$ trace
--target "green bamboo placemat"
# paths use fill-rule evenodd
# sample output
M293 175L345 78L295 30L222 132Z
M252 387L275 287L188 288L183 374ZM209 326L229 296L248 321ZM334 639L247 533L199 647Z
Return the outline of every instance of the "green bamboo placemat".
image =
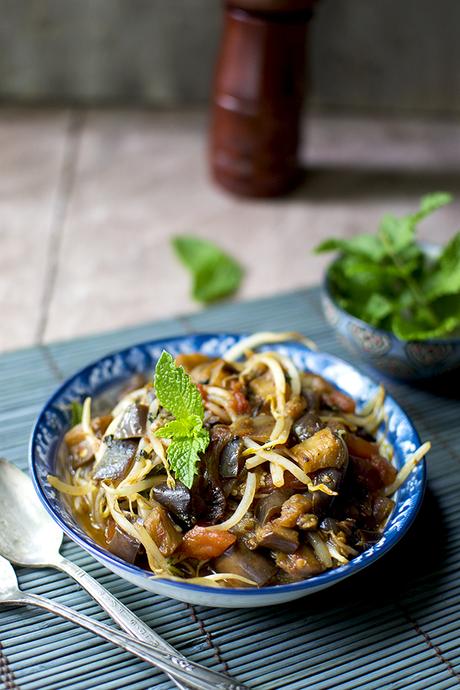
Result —
M228 610L197 607L156 596L135 588L107 571L72 542L65 540L64 553L96 577L128 606L189 658L233 675L253 687L266 690L387 689L422 690L452 688L460 685L459 615L460 609L459 536L460 448L458 438L458 378L451 377L450 384L439 393L386 382L386 386L413 418L422 438L434 443L429 458L429 485L423 508L411 531L389 555L364 572L330 589L283 606L249 610ZM5 354L0 357L0 454L26 468L27 443L34 418L59 381L89 362L110 351L144 340L199 331L301 330L315 340L321 349L345 356L322 317L316 288L251 302L219 306L193 316L150 324L99 336ZM174 687L162 673L73 625L36 609L0 609L0 680L6 690L122 690L169 689ZM110 624L104 612L66 576L47 570L17 569L22 588L49 596Z

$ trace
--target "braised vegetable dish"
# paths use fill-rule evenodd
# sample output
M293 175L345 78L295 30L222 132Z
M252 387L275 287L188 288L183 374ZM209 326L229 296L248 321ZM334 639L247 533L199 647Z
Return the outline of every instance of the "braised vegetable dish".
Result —
M94 540L124 560L151 570L153 575L215 586L266 586L300 581L344 564L378 541L394 505L392 496L430 447L427 442L408 458L399 473L392 462L392 449L385 438L384 390L380 387L374 399L358 412L354 400L317 374L299 370L288 356L271 350L256 351L259 344L292 339L294 334L258 334L241 341L219 359L200 353L181 354L174 359L165 351L158 362L154 378L134 377L105 411L103 400L72 405L72 424L63 441L57 475L48 477L51 484L64 494L79 522Z

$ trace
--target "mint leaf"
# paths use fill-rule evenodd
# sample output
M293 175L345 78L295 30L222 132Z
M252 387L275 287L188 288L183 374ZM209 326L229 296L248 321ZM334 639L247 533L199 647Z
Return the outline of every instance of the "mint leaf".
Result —
M154 380L155 389L157 397L161 405L179 419L184 420L191 415L197 415L202 421L204 414L204 410L203 401L199 391L181 365L177 367L172 356L168 352L163 351L156 365Z
M386 253L392 254L401 252L413 243L414 237L415 225L411 217L406 217L399 219L389 213L383 217L379 227L378 235L385 248Z
M383 258L384 254L383 248L377 236L366 234L361 234L350 238L333 238L326 240L318 245L315 249L315 253L322 253L330 251L340 251L340 252L370 259L374 261L378 261Z
M431 271L425 280L423 286L427 299L433 300L439 297L460 292L460 231L451 239L434 265Z
M204 450L202 445L199 439L191 438L181 438L173 440L168 449L168 458L170 465L176 476L189 490L192 486L199 458L198 453Z
M394 301L379 293L373 293L364 304L361 317L369 323L377 327L386 318L395 310L396 305Z
M392 326L395 333L399 338L406 340L420 340L445 337L451 334L460 327L460 295L450 295L441 298L430 304L430 313L427 315L424 309L414 309L412 317L405 312L401 312L393 317ZM434 314L435 318L435 324L432 323L430 317Z
M415 223L419 222L439 208L452 202L453 198L451 194L443 192L437 192L424 196L421 200L420 210L411 216L413 217Z
M198 453L206 450L210 440L208 431L203 427L204 411L203 401L198 389L181 366L176 366L172 356L168 352L163 351L155 367L154 384L157 397L162 407L174 415L176 419L170 421L155 431L155 436L172 439L168 448L167 453L169 463L177 478L190 489L199 459Z
M397 337L403 340L422 340L445 337L452 333L460 324L460 317L456 315L447 316L434 327L429 325L426 321L418 319L409 319L404 317L400 314L396 314L392 321L392 327L394 332Z
M167 438L186 437L192 435L195 429L199 429L201 426L201 419L195 415L184 420L178 420L178 419L168 422L162 427L157 430L156 435L162 438Z
M394 215L388 214L383 218L379 227L379 236L383 243L391 252L396 253L400 252L410 246L413 242L417 224L436 210L452 201L452 197L449 193L438 192L426 196L421 199L420 208L417 212L398 219Z
M73 427L81 423L82 419L83 406L80 402L73 401L70 406L71 412L71 426Z
M173 238L172 243L174 250L184 265L191 271L193 278L192 295L198 301L206 303L231 295L239 288L243 275L243 270L236 260L221 250L213 242L192 236L183 235Z

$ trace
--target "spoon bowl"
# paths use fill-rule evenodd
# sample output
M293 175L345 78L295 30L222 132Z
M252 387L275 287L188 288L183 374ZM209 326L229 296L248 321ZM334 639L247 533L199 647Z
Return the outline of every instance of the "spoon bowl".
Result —
M5 600L18 594L19 588L16 574L10 562L1 556L0 557L0 599Z
M55 563L56 559L60 557L59 552L63 536L63 532L44 509L35 492L29 477L18 468L4 459L0 459L0 553L7 559L19 565L37 567Z

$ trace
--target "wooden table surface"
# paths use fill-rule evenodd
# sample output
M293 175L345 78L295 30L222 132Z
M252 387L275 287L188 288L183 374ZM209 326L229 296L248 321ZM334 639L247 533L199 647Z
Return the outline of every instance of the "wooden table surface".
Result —
M302 186L287 199L266 201L241 200L225 194L208 180L206 160L206 114L198 111L44 110L7 108L0 111L0 351L132 325L138 322L190 313L199 308L189 299L189 278L170 250L170 238L177 233L193 233L214 240L244 263L248 273L237 299L268 295L318 283L328 258L312 256L312 248L324 237L374 230L383 212L409 212L422 194L443 188L456 194L457 202L422 225L421 238L445 242L460 226L460 124L450 121L314 114L308 118L303 155L308 171Z

